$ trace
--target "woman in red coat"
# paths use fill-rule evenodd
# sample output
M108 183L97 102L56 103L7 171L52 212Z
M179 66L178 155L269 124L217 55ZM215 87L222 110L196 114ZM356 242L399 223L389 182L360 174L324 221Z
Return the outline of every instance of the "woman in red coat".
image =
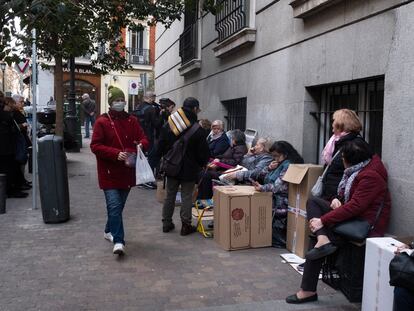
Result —
M318 198L308 199L307 214L310 228L317 238L317 242L311 250L306 254L306 258L300 291L286 298L286 302L296 304L318 300L316 290L319 274L324 257L336 252L335 237L330 228L335 225L354 218L364 219L375 227L370 231L369 237L379 237L384 235L389 220L391 204L390 194L388 190L386 169L378 156L372 154L367 143L362 140L353 140L345 143L341 150L345 171L338 188L338 197L329 202ZM380 211L379 217L376 215Z
M122 212L131 187L136 186L135 177L135 168L127 166L125 161L130 153L136 153L137 149L137 145L143 148L147 148L149 143L137 119L124 111L125 104L125 96L122 90L111 86L108 90L109 112L99 117L95 123L92 140L90 145L92 152L96 155L97 163L99 186L104 192L106 201L108 218L104 233L104 238L114 243L113 254L123 254L125 251L124 231L122 217Z

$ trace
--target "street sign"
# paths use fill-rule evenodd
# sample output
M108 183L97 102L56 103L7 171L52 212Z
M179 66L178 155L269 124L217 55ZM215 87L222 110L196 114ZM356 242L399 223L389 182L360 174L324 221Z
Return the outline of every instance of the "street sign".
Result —
M30 59L27 59L24 61L16 64L16 68L19 74L25 74L29 68Z
M140 82L137 80L130 80L129 83L129 94L132 95L138 95L139 87Z

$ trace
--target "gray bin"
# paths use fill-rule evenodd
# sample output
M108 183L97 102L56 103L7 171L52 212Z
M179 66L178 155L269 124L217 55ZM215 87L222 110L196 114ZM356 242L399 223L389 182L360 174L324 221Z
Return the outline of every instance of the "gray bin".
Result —
M63 141L62 137L53 135L46 135L38 140L38 164L39 186L42 213L44 222L47 223L57 223L67 221L70 217L70 210L69 195L66 156L63 147Z

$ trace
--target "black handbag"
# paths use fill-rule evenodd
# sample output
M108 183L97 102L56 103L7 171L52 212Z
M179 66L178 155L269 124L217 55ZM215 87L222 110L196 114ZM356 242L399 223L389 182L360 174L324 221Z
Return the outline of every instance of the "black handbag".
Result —
M408 254L404 252L396 255L391 261L389 267L390 278L390 282L389 282L391 286L402 287L410 290L414 293L414 258L408 255Z
M359 242L363 242L368 236L370 232L375 226L383 208L384 201L382 201L376 215L375 221L372 226L368 221L361 219L353 219L340 223L333 228L333 232L349 240Z

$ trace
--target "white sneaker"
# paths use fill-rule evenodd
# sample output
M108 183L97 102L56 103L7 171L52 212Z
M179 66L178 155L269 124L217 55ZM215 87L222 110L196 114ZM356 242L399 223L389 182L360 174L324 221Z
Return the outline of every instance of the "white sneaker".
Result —
M113 243L113 237L111 233L109 231L108 233L104 233L104 239L105 239Z
M125 246L121 243L117 243L114 245L113 252L114 254L121 255L125 254Z

